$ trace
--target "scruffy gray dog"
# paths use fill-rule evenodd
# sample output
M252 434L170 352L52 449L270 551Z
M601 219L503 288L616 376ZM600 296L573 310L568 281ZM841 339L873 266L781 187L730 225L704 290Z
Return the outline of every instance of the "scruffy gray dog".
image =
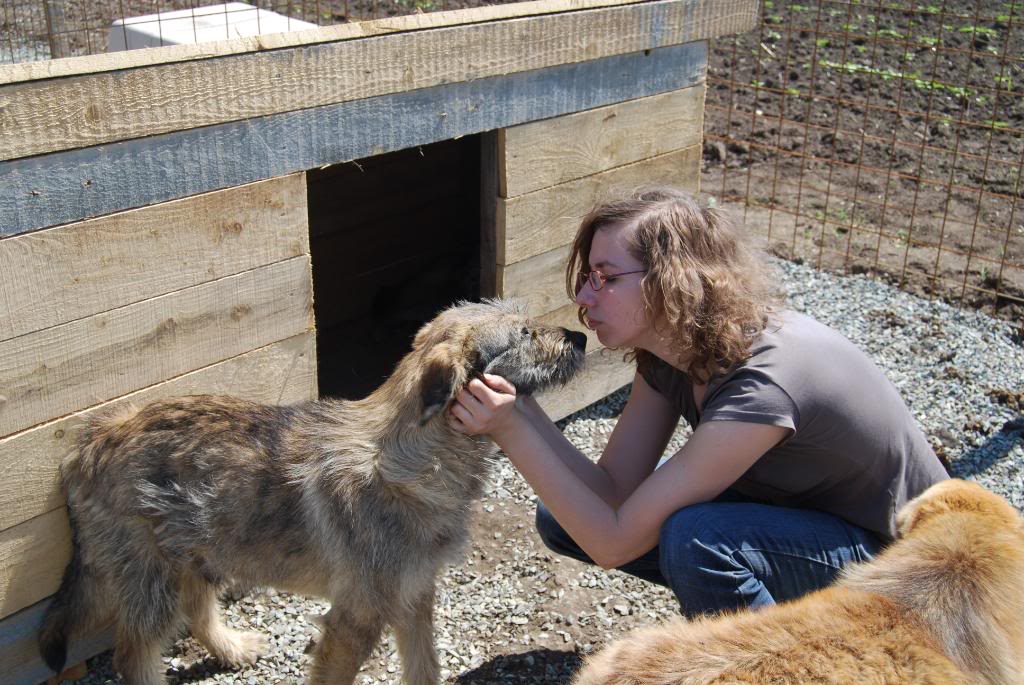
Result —
M76 632L112 618L116 621L115 666L129 685L159 685L164 679L159 654L183 624L221 662L234 666L255 660L266 645L263 636L226 628L217 611L218 594L226 585L267 586L330 599L309 682L349 684L388 624L396 633L407 684L437 683L438 669L432 640L435 579L444 564L459 560L466 539L471 500L478 497L495 447L489 439L462 435L449 427L443 412L459 388L480 371L504 375L524 395L568 380L583 363L585 335L536 323L507 301L453 305L421 328L393 375L373 394L361 401L326 400L285 407L257 404L226 396L191 396L162 401L100 420L84 428L78 449L60 467L73 533L74 554L41 628L40 647L48 666L59 672L65 664L68 640Z

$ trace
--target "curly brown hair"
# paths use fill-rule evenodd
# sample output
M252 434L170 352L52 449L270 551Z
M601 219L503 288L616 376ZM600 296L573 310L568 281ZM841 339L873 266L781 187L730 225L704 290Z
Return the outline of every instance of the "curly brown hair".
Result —
M578 293L578 274L588 270L592 241L597 229L613 226L632 226L628 250L647 270L641 281L645 313L663 335L670 330L680 359L687 360L686 373L701 384L749 357L753 338L767 326L770 314L779 306L782 298L767 276L767 267L759 253L745 246L728 215L717 208L702 208L690 194L671 187L642 188L627 198L601 204L583 218L573 243L566 270L566 288L571 298ZM638 349L631 353L642 371L654 361L652 353ZM586 307L579 307L579 319L586 324Z

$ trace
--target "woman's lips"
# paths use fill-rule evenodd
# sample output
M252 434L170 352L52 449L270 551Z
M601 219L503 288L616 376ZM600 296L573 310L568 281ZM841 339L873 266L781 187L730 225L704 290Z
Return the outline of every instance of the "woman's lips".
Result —
M591 330L596 330L597 326L603 323L602 322L588 317L587 322L588 328Z

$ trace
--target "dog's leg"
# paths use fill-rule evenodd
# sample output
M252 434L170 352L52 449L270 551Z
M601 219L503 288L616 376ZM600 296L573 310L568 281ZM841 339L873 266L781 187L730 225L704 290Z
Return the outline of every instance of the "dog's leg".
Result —
M258 657L266 652L268 644L265 636L257 632L243 632L226 627L219 614L216 589L200 577L190 573L184 579L182 585L182 605L189 624L192 635L221 663L230 667L238 667L255 662Z
M170 579L171 570L156 558L146 562L139 560L124 569L124 573L114 581L119 599L117 607L117 629L115 639L114 667L122 676L127 685L161 685L165 682L163 665L160 657L163 646L167 644L180 623L179 597L175 583Z
M403 669L403 680L408 685L435 685L438 681L438 666L433 641L433 618L434 588L432 584L429 590L416 599L408 609L399 613L394 620L394 627Z
M355 610L335 601L331 609L324 618L323 633L317 645L308 685L348 685L354 681L359 669L365 661L378 641L383 629L383 618L373 610L365 611Z
M161 659L162 639L157 640L120 624L117 631L113 666L122 677L126 685L161 685L165 683L163 663Z

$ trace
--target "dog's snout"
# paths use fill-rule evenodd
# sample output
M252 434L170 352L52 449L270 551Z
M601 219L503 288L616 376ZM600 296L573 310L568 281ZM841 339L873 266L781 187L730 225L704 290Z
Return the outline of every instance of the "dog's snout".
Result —
M577 349L581 352L585 351L587 340L586 335L580 332L563 328L562 330L567 340Z

